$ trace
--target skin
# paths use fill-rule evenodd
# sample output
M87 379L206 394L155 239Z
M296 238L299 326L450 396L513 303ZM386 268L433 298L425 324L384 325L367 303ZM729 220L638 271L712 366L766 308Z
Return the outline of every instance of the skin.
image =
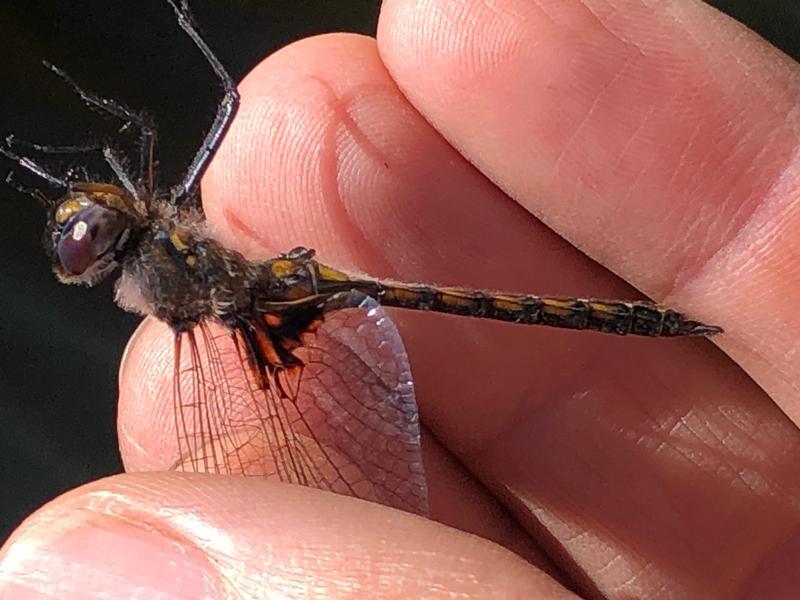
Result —
M636 289L701 321L723 325L727 332L711 341L627 339L400 312L393 313L410 353L423 424L433 521L331 494L261 480L166 472L128 473L82 487L50 503L23 524L0 554L0 592L11 597L90 598L103 592L157 598L216 596L429 597L562 597L574 592L591 597L785 597L800 584L796 566L800 556L800 413L797 291L800 284L800 214L796 200L800 77L797 65L736 23L700 2L664 0L495 0L386 0L376 39L340 34L303 40L266 59L241 83L242 109L202 186L206 211L219 239L255 258L307 244L329 264L390 278L522 291L634 298ZM128 471L163 469L176 460L169 390L163 383L171 343L163 325L147 321L132 341L121 372L120 443Z

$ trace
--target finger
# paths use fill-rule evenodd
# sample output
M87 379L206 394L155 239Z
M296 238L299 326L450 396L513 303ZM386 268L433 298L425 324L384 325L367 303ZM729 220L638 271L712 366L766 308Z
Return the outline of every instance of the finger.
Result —
M738 296L730 303L708 302L716 285L727 295L738 276L708 276L711 258L749 219L758 202L783 171L796 144L793 133L782 126L795 104L795 78L785 59L700 3L534 3L519 1L449 3L433 1L384 3L379 30L380 54L407 97L464 155L526 208L656 298L669 298L696 316L732 328L733 345L742 320L725 317L748 300ZM799 492L796 471L781 453L797 457L797 434L751 383L724 362L699 347L645 344L627 340L624 347L593 345L594 354L577 351L551 363L549 373L530 368L532 393L559 400L520 417L492 455L469 467L480 474L486 465L572 554L578 566L597 580L602 590L645 595L676 588L673 573L681 572L681 589L714 595L751 585L756 589L770 581L791 587L791 569L779 568L779 579L755 566L782 564L781 553L789 553L799 517L791 505ZM780 527L771 529L774 504L755 492L732 492L732 481L757 465L758 479L780 487ZM695 570L731 573L727 582L712 582ZM743 528L732 533L725 524L734 512ZM585 294L597 287L596 279L584 275ZM757 447L758 461L749 452Z
M128 474L96 482L62 496L30 517L0 551L0 596L17 598L32 597L85 598L118 597L179 598L352 596L387 597L451 597L458 595L477 597L572 597L562 587L512 553L488 541L401 512L326 493L253 479L167 473Z
M266 60L241 83L242 105L230 133L203 183L204 201L210 223L222 241L253 256L271 256L301 244L313 247L334 264L392 272L378 238L369 244L353 232L363 218L379 225L398 197L416 193L418 169L432 158L435 164L452 162L446 179L432 191L448 197L447 185L458 182L456 193L468 200L488 191L502 197L453 152L403 101L376 56L374 40L356 36L328 36L294 45ZM167 469L181 462L173 403L173 336L163 325L148 321L139 329L126 352L120 378L119 433L122 456L127 470ZM423 439L432 517L502 543L541 565L548 562L532 548L529 536L519 529L493 497L432 438ZM407 238L408 252L416 254L421 265L432 251L414 238L416 216L398 214L412 231L394 230ZM378 148L357 131L360 118L380 138L387 127L386 148ZM339 198L352 198L354 210L364 211L351 225ZM374 179L371 169L386 174L385 161L390 165L388 180ZM356 187L345 195L337 195L336 186ZM374 208L357 204L361 199L376 199ZM437 211L430 195L418 200ZM353 97L349 106L339 105L339 97ZM514 227L514 216L508 213L502 222ZM444 210L437 218L428 211L423 218L445 219ZM417 145L422 149L418 156L406 150ZM339 154L351 156L338 168ZM368 154L360 154L359 144L365 144ZM521 244L520 233L512 243ZM464 173L472 177L462 182Z
M702 320L721 323L728 333L716 341L764 387L795 422L800 422L798 331L800 320L794 301L800 280L800 254L794 243L800 220L795 197L800 84L797 65L761 39L702 2L570 1L557 4L509 0L492 3L423 0L384 3L379 36L382 57L408 98L464 155L527 209L592 256L654 297L678 305Z

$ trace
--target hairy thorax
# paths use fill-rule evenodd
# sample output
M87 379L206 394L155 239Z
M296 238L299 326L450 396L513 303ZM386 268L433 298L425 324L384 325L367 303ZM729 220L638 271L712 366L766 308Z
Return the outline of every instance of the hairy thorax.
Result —
M248 315L252 312L254 293L262 287L263 269L258 263L250 263L241 254L225 248L204 232L201 226L168 220L159 220L136 232L121 263L122 274L116 285L116 301L123 309L136 313L155 316L179 330L187 330L203 320L212 319L227 322L236 315Z

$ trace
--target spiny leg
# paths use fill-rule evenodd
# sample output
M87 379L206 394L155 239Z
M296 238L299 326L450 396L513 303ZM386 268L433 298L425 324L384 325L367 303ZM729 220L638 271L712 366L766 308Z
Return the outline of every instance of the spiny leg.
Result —
M102 144L64 145L59 145L39 144L17 138L14 134L9 134L6 138L6 143L9 148L17 146L45 154L87 154L93 152L98 152L102 150Z
M140 200L139 194L137 189L128 175L126 170L123 164L124 162L110 146L104 146L102 150L104 158L120 182L123 186L134 199Z
M97 152L102 153L104 159L114 173L118 180L133 198L140 199L138 191L124 166L125 162L124 158L108 144L102 145L98 144L72 145L61 146L37 144L32 142L20 140L12 134L6 137L6 143L10 146L22 146L46 154L87 154ZM85 169L81 167L85 179L89 179ZM72 168L65 179L71 179Z
M40 189L30 188L18 183L14 179L14 172L10 171L6 176L5 183L13 188L19 193L33 197L36 200L46 207L50 207L51 203L49 199Z
M51 184L57 187L68 189L69 185L68 181L52 174L46 169L28 157L21 156L0 144L0 154L13 161L25 169Z
M148 193L152 193L154 184L154 164L153 157L155 141L155 128L149 118L128 108L121 103L111 99L101 97L80 87L65 71L44 60L43 65L53 72L75 91L87 104L126 122L126 124L133 124L140 132L140 176L143 180Z
M201 178L228 130L239 105L239 98L235 83L222 64L199 34L194 25L187 1L183 0L179 6L172 0L166 0L177 16L178 23L201 52L223 86L224 94L218 105L216 116L207 134L192 161L181 183L172 189L171 198L176 203L199 202L194 193Z
M97 143L80 145L57 145L41 144L19 139L13 134L9 134L6 138L6 143L9 148L18 146L44 154L51 155L70 155L68 154L80 155L89 154L95 152L102 152L103 146ZM80 177L84 180L89 180L89 175L85 165L76 165L68 168L64 180L71 181L75 179L74 173L79 170Z

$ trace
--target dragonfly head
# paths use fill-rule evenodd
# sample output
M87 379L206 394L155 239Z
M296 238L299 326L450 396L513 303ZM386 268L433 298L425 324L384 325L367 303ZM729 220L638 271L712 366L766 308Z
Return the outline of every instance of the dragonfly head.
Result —
M46 243L53 259L55 272L61 282L93 286L101 281L118 266L120 257L129 241L132 231L140 220L135 201L122 189L109 184L89 183L73 183L67 193L55 204L50 216L46 236Z

